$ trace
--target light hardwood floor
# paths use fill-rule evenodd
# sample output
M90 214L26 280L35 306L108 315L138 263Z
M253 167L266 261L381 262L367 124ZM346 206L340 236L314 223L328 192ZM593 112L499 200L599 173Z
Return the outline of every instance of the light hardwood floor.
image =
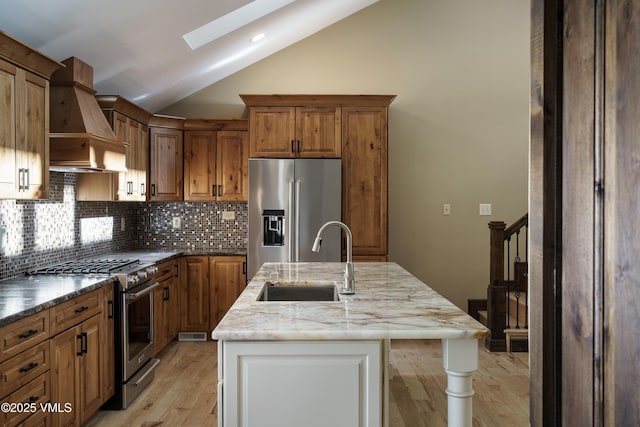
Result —
M158 356L162 361L157 370L155 380L126 411L101 411L88 423L90 427L146 427L159 426L166 427L183 426L187 427L217 426L216 386L217 378L217 350L215 342L173 342ZM393 340L391 346L391 360L393 364L393 377L390 383L390 427L446 427L446 376L442 367L442 354L440 340ZM479 370L474 374L473 385L476 393L473 399L474 427L529 426L529 386L528 353L489 353L481 347L479 351Z

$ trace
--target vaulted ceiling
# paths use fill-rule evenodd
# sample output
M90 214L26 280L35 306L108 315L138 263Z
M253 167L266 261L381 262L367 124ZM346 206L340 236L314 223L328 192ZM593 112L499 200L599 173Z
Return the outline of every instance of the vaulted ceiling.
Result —
M0 30L59 61L74 56L94 67L94 89L100 93L121 95L151 112L155 112L256 62L374 3L379 0L112 0L108 1L78 0L0 0ZM250 40L263 33L263 38L257 41Z

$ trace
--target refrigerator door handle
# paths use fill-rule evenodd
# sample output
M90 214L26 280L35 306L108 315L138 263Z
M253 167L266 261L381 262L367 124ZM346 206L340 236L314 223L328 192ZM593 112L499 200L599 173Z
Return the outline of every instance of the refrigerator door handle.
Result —
M301 181L296 179L295 188L296 192L295 197L295 235L296 239L295 246L295 262L299 262L300 260L300 205L301 185Z
M294 241L296 237L293 232L294 222L295 222L294 213L295 206L294 205L295 202L294 197L294 181L289 181L289 199L289 209L288 216L289 214L288 229L288 262L295 262L295 241Z

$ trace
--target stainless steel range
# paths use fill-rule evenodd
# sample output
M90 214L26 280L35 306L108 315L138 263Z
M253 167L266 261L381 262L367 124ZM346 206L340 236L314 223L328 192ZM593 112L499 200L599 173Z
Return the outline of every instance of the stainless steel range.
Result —
M106 259L98 258L64 262L51 266L34 270L28 274L56 274L61 275L90 274L107 274L118 278L114 290L114 316L115 330L114 336L116 393L103 407L107 409L124 409L133 401L152 380L159 360L153 358L154 345L153 334L153 289L159 285L151 279L158 270L154 264L144 264L135 259Z

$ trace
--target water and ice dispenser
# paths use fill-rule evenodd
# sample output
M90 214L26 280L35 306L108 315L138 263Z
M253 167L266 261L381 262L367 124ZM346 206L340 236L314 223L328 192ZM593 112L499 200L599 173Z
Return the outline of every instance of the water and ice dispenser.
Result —
M263 246L284 246L285 226L285 210L264 210L262 215L263 217Z

